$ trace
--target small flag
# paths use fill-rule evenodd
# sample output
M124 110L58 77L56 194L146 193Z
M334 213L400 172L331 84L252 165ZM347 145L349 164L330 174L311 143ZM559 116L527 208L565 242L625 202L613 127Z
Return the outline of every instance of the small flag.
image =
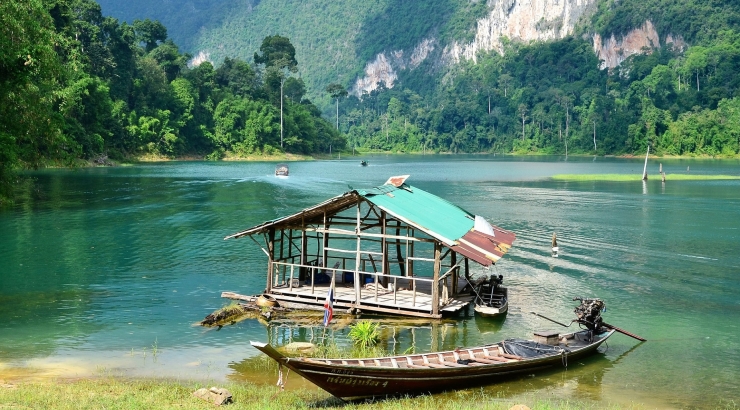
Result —
M324 306L325 310L324 319L324 326L327 327L332 319L333 313L333 282L329 288L328 294Z

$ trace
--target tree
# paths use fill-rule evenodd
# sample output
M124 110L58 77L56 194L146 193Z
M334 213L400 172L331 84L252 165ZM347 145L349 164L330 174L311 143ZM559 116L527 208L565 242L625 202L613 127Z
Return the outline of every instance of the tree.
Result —
M500 75L498 79L499 87L503 89L504 93L504 97L507 97L507 91L510 86L513 79L513 78L510 74L506 73Z
M263 64L267 67L275 67L280 70L287 68L294 72L293 69L297 67L297 62L295 58L295 49L288 38L277 35L269 36L264 38L260 47L261 55L254 53L254 62L257 64Z
M218 86L229 91L235 95L245 97L253 93L256 86L256 76L254 71L250 65L243 61L226 57L222 65L215 71L215 81Z
M12 190L11 182L15 174L15 168L22 162L36 167L45 156L54 153L62 139L58 113L54 109L54 95L63 69L53 47L58 38L54 31L53 21L41 0L0 2L0 203Z
M270 78L279 81L280 89L280 146L284 149L283 88L289 71L293 73L297 72L297 62L295 58L295 49L288 38L277 35L265 37L260 47L261 55L254 53L254 60L256 64L264 64L267 72L266 84Z
M306 87L304 81L300 78L290 77L285 80L284 86L284 95L288 98L295 103L300 103L305 95L306 93Z
M136 40L145 44L147 54L157 47L157 42L164 42L167 38L167 30L165 26L157 20L153 21L149 19L143 20L134 20L133 27L136 34Z
M518 107L518 113L522 120L522 140L526 139L525 138L525 122L527 118L527 106L524 104L520 104Z
M347 90L340 84L336 83L331 83L326 88L327 93L329 93L330 97L336 100L336 127L338 130L338 109L339 99L347 96L348 94Z

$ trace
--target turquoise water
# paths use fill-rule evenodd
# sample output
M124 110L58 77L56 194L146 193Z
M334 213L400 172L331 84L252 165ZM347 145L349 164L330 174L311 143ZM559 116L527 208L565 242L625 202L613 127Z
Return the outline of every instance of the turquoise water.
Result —
M14 208L0 211L0 378L66 377L105 374L222 380L247 379L274 384L276 375L251 375L248 362L259 353L249 346L249 340L268 340L280 344L295 340L317 340L322 328L268 327L252 319L215 331L193 325L227 302L219 297L223 290L252 295L264 289L265 256L249 239L223 241L223 237L266 220L294 212L354 188L380 185L391 175L412 174L407 182L447 199L518 235L514 247L496 268L511 290L510 312L503 321L480 319L469 312L440 324L383 327L386 347L401 352L413 345L419 352L529 335L534 330L557 327L528 313L533 310L561 321L571 320L574 296L600 297L607 302L606 321L649 339L643 344L620 334L611 338L605 353L571 364L567 369L529 376L485 388L490 394L505 397L535 396L661 408L720 406L740 402L740 181L569 182L548 180L550 175L566 173L642 173L642 160L603 158L534 158L478 156L372 156L367 167L359 167L359 159L291 163L289 179L274 178L274 163L226 163L188 162L74 170L47 170L30 174L37 180L36 189ZM666 173L725 174L740 175L739 161L662 160ZM561 252L558 259L550 257L550 238L556 231ZM346 329L329 330L340 344L346 342ZM650 160L650 173L657 176L658 160ZM294 376L292 385L304 385Z

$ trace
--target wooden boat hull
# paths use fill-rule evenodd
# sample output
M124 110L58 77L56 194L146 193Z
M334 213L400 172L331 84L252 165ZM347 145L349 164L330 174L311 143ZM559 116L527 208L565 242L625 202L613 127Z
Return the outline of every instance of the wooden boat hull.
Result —
M587 342L590 331L583 330L569 335L585 341L574 346L567 346L568 353L550 354L529 358L516 358L511 355L492 356L487 354L498 348L499 344L495 344L471 348L464 348L453 351L369 359L324 359L290 358L284 356L268 344L250 342L253 346L331 394L343 400L351 400L363 398L392 396L404 394L421 394L493 383L520 373L530 372L556 366L563 366L569 361L593 354L597 349L615 331L611 330L593 335L592 341ZM465 361L465 357L474 359L470 364L459 364L457 357Z
M474 311L482 316L489 317L493 317L505 314L508 310L508 288L497 286L499 287L488 287L488 292L487 294L485 288L480 288L482 295L479 293L475 300Z

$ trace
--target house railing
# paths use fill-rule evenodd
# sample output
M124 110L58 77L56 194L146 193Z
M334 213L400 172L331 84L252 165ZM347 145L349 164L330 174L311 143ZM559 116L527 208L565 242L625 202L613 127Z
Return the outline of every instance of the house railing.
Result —
M411 306L417 307L417 291L418 283L428 283L433 286L445 283L451 273L452 269L434 283L434 279L421 277L396 275L377 272L372 272L362 269L357 271L340 267L338 262L335 267L317 266L318 259L313 259L306 264L272 261L274 274L272 285L275 289L287 288L288 292L304 285L310 285L310 294L316 294L316 284L331 283L332 276L341 278L341 283L348 283L346 275L350 275L357 291L359 291L359 299L354 301L357 305L361 305L362 298L367 296L367 292L372 292L374 301L378 302L380 283L387 278L388 283L393 286L383 293L384 295L389 291L393 293L393 303L398 305L398 282L409 284L408 290L412 291ZM300 283L299 273L302 268L308 273L304 283ZM366 289L364 284L374 283L373 290ZM371 260L363 260L363 267Z

